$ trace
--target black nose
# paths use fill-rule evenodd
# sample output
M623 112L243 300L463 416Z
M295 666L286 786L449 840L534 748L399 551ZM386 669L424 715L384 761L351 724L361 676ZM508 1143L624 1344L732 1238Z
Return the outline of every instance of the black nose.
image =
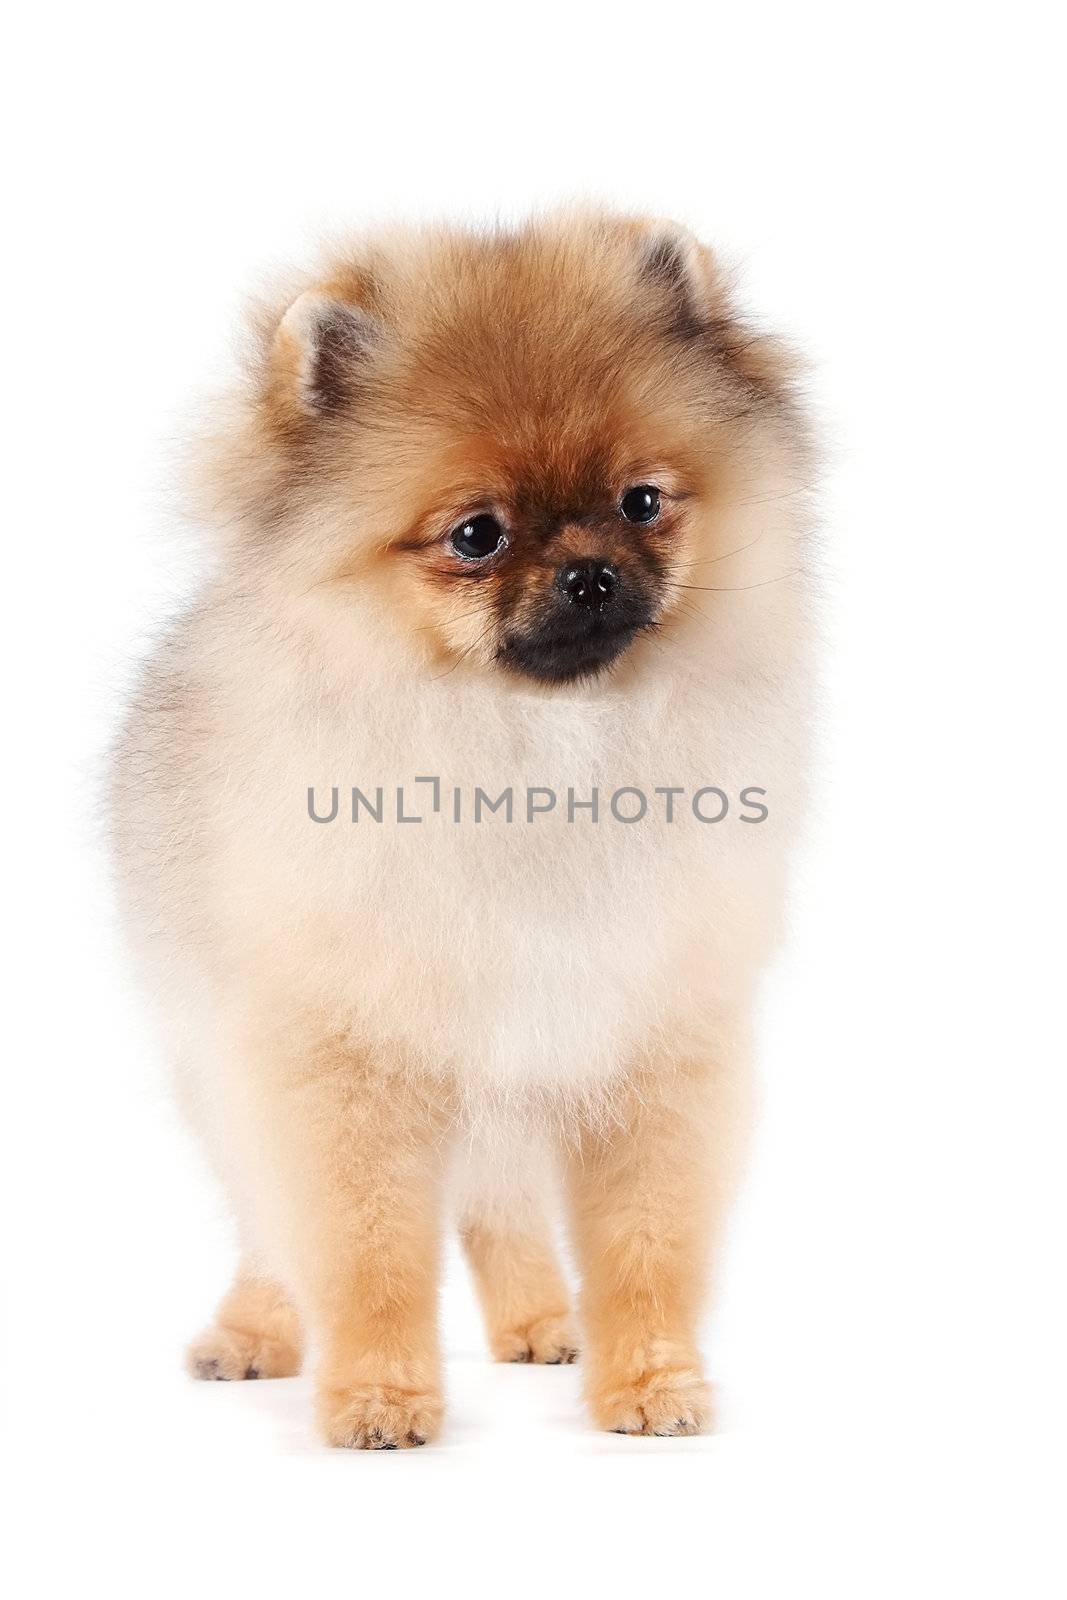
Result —
M600 608L610 602L618 583L618 571L614 566L601 560L590 559L571 562L560 568L557 577L557 587L569 600L578 605L591 608Z

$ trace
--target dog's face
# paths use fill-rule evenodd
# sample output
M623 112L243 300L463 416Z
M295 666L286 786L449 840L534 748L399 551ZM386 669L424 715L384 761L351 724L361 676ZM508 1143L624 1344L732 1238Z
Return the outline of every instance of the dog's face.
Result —
M685 507L695 493L677 465L657 455L626 448L620 429L609 422L597 439L595 414L574 460L561 465L546 441L527 456L504 462L493 452L479 451L480 464L443 517L436 509L401 542L396 554L410 563L412 585L418 585L418 612L453 651L477 652L502 670L560 684L605 670L643 633L660 625L669 610L692 538Z
M610 483L591 490L586 500L570 506L554 503L535 490L517 497L512 506L469 513L449 534L448 545L460 558L473 583L499 568L488 610L494 635L494 657L504 668L548 682L563 682L604 669L644 631L654 626L665 610L670 572L665 491L660 483L643 482L612 493ZM454 570L443 577L450 587L456 582Z
M785 374L775 347L740 332L709 254L686 235L639 222L601 220L530 228L518 234L421 236L370 249L293 303L273 333L260 402L284 518L329 534L338 605L352 583L374 588L394 626L438 660L557 685L605 672L647 634L670 627L686 596L724 551L718 512L738 480L738 468L763 420L784 406Z

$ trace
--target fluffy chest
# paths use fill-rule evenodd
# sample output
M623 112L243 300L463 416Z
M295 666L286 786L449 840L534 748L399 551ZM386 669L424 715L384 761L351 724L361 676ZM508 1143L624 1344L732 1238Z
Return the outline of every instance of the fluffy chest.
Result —
M695 942L727 948L743 895L738 886L766 854L755 823L741 820L744 765L735 735L716 761L714 728L647 694L637 701L490 707L467 719L409 708L407 716L366 715L347 727L294 718L290 739L264 738L247 793L256 796L258 853L244 862L263 891L251 916L277 940L279 961L299 952L315 985L344 1000L360 1027L415 1054L499 1082L584 1084L602 1078L639 1045L678 997L679 975Z
M301 877L332 936L331 982L348 992L359 1015L413 1048L504 1080L599 1074L626 1049L653 990L667 972L684 873L674 841L658 828L640 840L624 825L539 815L532 821L500 812L476 824L432 814L419 823L346 821L319 852L307 848Z

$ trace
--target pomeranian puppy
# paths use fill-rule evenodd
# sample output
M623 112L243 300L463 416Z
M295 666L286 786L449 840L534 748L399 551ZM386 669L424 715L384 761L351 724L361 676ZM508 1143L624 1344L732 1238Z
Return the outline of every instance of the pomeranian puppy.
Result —
M391 1450L432 1440L443 1416L436 1297L444 1221L458 1225L497 1360L583 1363L587 1406L599 1427L627 1434L691 1434L708 1428L713 1410L698 1348L700 1314L745 1136L753 994L776 936L787 855L800 809L809 677L803 546L809 456L792 361L779 343L742 324L716 259L680 227L638 218L587 215L543 218L516 229L394 231L345 248L255 316L243 386L213 421L196 469L218 554L197 598L148 663L116 750L113 811L125 921L163 1020L182 1098L235 1205L242 1253L235 1282L188 1358L196 1377L230 1380L292 1375L313 1352L320 1430L333 1445ZM576 1321L553 1237L563 1203L583 1287Z

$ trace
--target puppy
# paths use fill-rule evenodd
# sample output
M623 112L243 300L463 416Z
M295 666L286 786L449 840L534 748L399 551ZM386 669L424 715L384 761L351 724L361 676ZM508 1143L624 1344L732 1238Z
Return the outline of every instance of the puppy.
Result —
M586 214L537 220L515 231L400 231L353 245L255 315L243 387L211 423L196 469L218 554L198 597L147 665L115 752L113 813L122 900L133 945L162 1016L181 1097L236 1208L242 1253L236 1281L188 1359L198 1378L288 1376L314 1348L320 1430L333 1445L389 1449L430 1441L443 1416L435 1301L444 1222L458 1224L498 1360L583 1363L587 1405L599 1427L627 1434L691 1434L710 1426L711 1401L698 1350L699 1317L744 1139L753 994L776 935L785 865L800 810L809 678L804 542L809 455L791 360L777 342L742 325L714 257L678 226ZM576 1324L553 1240L557 1201L564 1203L583 1286Z

